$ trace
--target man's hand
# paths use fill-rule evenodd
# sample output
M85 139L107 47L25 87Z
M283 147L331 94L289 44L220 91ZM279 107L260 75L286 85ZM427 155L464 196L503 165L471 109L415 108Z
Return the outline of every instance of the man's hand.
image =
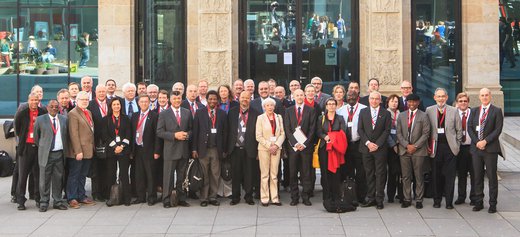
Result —
M299 151L303 151L305 148L303 145L298 143L299 144L296 144L295 148Z
M119 154L123 151L123 147L121 146L117 146L115 149L115 154Z
M399 154L399 149L397 145L393 147L394 152L397 154Z
M412 144L408 144L407 147L407 152L408 154L412 154L416 152L417 148Z
M378 147L375 143L369 142L367 145L367 146L369 150L369 152L373 152L377 151Z
M482 141L478 141L476 144L476 147L481 150L484 150L487 144L487 141L485 140L480 140Z
M330 143L331 141L330 137L328 135L323 139L327 142L325 143Z
M178 132L177 131L174 135L175 139L183 141L187 139L187 133L182 131Z
M81 161L83 158L83 153L78 153L76 156L76 160Z
M199 158L198 157L198 155L197 151L192 151L192 157L195 159Z
M154 154L154 159L158 160L156 159L160 158L160 154Z

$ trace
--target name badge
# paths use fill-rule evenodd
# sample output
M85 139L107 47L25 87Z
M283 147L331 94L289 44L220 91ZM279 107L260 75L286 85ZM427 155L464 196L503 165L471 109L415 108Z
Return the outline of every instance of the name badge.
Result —
M475 128L476 132L478 132L480 131L480 125L476 126L476 130Z
M120 136L116 136L115 140L117 144L118 143L122 141L121 140Z
M444 134L445 132L444 128L438 128L438 134Z
M347 125L349 127L353 127L353 122L348 122Z
M217 129L216 128L212 128L211 131L212 134L216 134L217 133Z
M396 129L391 129L390 133L394 135L396 134Z
M140 136L140 134L138 133L136 133L136 138L139 138Z
M242 132L246 132L246 128L244 127L242 127L241 130Z
M271 137L270 138L271 143L272 142L276 142L277 140L277 138L273 136Z
M34 137L33 133L30 133L29 136L31 139Z
M463 136L466 136L466 131L462 131Z

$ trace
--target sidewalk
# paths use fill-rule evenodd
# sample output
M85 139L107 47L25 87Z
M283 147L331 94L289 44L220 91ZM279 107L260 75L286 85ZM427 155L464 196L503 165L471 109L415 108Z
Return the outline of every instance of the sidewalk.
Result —
M499 172L520 172L520 117L505 117L503 131L501 137L501 142L503 146L506 160L499 158L498 164L498 168Z

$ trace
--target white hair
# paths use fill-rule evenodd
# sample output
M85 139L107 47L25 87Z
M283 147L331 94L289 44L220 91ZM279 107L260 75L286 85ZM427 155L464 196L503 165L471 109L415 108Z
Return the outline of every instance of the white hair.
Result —
M172 89L173 91L175 87L177 85L178 85L182 86L183 90L185 88L183 83L181 82L177 82L173 84Z
M80 93L79 91L76 97L76 100L78 100L84 97L84 98L88 98L89 97L88 92L84 91L80 91Z
M129 89L132 88L135 90L136 90L136 88L135 84L131 83L132 82L128 82L124 84L122 88L122 91L125 92Z
M265 105L272 104L272 105L276 105L276 101L273 99L269 97L265 99L262 101L262 107L266 108L265 107Z
M311 79L311 82L317 80L321 82L319 83L323 83L322 79L319 77L315 77Z
M39 88L40 89L43 91L43 88L39 85L35 85L31 88L31 92L33 92L37 89Z
M249 84L253 84L254 85L255 84L253 80L252 79L248 79L243 82L244 85Z
M159 87L158 86L154 84L151 84L147 86L147 91L152 89L156 89L159 90Z

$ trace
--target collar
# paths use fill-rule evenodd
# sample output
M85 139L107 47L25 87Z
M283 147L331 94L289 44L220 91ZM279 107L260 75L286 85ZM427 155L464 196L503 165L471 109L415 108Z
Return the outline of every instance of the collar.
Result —
M54 117L50 115L50 113L47 115L49 116L51 120L55 118L57 119L58 118L57 114L58 115L57 113Z
M190 101L188 98L187 100L190 105L192 104L196 104L196 100Z
M470 113L471 109L469 107L464 111L463 111L459 109L458 110L460 115L462 115L463 112L466 112L467 117Z
M482 104L481 106L483 110L484 108L487 109L489 108L491 104L490 103L486 106L485 106Z
M140 111L140 114L144 114L148 113L150 109L147 109L147 110L143 112L144 111Z
M372 108L371 106L371 110L374 111L379 111L380 107L379 106L375 108Z
M171 107L173 112L179 111L180 114L180 111L181 107L177 108L176 108L172 105Z
M410 109L410 112L416 113L418 109L416 107L416 109L412 111Z
M99 104L104 103L106 103L106 98L104 101L100 101L100 100L96 98L96 99Z
M298 105L299 104L295 104L296 108L302 108L303 110L304 104L303 102L302 104Z
M136 101L135 100L135 98L131 100L129 100L125 98L125 102L128 103Z

